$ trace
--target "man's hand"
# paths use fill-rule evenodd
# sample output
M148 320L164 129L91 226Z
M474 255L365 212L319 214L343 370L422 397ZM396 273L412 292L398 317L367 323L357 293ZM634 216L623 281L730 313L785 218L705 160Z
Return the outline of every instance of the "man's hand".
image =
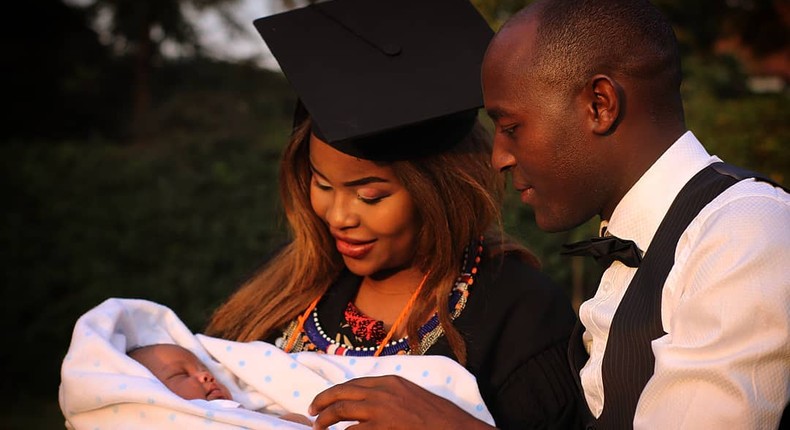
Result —
M357 430L376 429L428 429L432 430L459 429L493 429L467 413L451 402L433 394L413 383L398 376L383 376L358 378L332 387L319 394L313 401L309 409L310 415L317 415L313 429L324 429L341 421L360 421L353 428Z

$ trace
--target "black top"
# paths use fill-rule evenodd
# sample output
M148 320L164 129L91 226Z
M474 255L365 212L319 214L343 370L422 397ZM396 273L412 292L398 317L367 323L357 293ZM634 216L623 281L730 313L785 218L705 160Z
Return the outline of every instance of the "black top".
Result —
M512 254L504 257L483 258L463 311L453 323L467 342L467 368L477 379L480 392L500 429L521 429L544 428L568 429L579 427L577 409L580 397L567 361L567 343L575 321L575 315L569 301L562 291L543 274ZM346 271L320 302L319 322L331 338L335 335L330 328L337 328L349 301L353 299L361 279ZM441 338L425 352L429 355L443 355L455 360L445 336ZM273 342L277 334L267 341Z
M567 429L577 426L577 406L580 398L567 359L567 342L575 322L575 316L569 301L562 291L544 275L514 255L482 262L478 279L472 287L466 309L453 323L467 341L467 369L477 377L480 391L499 428L506 429L554 428ZM447 340L443 338L426 353L452 357Z

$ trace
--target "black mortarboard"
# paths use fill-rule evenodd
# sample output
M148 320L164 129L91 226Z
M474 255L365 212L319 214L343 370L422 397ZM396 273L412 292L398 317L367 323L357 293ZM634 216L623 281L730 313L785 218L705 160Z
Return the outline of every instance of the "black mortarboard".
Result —
M409 158L439 151L458 141L469 132L482 102L480 82L480 68L485 50L494 33L468 0L332 0L258 19L254 23L298 95L299 101L311 116L313 133L341 151L367 159L388 159ZM297 109L296 120L304 119L306 111Z

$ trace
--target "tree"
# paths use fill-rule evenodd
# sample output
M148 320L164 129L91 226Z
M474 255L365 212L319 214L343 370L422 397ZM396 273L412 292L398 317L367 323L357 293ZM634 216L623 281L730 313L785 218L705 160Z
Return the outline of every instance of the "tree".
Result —
M22 2L15 7L12 16L0 29L0 47L3 53L0 59L4 79L7 84L4 90L6 109L2 134L6 139L24 139L28 138L49 139L90 135L93 125L86 125L85 118L107 120L103 113L94 111L94 106L111 97L111 91L99 92L109 61L108 51L99 43L97 34L91 29L85 16L78 10L69 7L58 0L39 0L35 2Z
M757 56L767 55L787 48L790 23L790 7L786 0L651 0L655 5L664 12L675 27L684 48L697 54L710 53L714 50L717 41L723 38L736 37ZM513 13L535 1L533 0L470 0L496 31ZM292 4L294 0L280 0Z
M107 19L107 30L112 39L110 43L118 54L131 57L133 70L132 111L132 136L141 137L146 131L146 119L151 106L151 89L150 78L152 69L157 58L161 56L163 44L167 42L174 44L184 51L199 54L200 50L194 26L187 18L187 7L198 11L232 5L239 0L95 0L85 8L94 19ZM237 26L228 13L221 14L230 25Z

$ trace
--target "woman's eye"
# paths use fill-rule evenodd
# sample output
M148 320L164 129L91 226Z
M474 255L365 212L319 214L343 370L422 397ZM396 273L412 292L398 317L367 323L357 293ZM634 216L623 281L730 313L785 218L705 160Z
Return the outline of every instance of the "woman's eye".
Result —
M367 204L375 204L379 202L386 197L388 196L386 195L380 195L382 194L374 195L361 193L357 193L357 198L361 201Z
M321 190L326 191L331 189L331 186L326 184L324 184L316 180L314 180L313 183L315 187Z

